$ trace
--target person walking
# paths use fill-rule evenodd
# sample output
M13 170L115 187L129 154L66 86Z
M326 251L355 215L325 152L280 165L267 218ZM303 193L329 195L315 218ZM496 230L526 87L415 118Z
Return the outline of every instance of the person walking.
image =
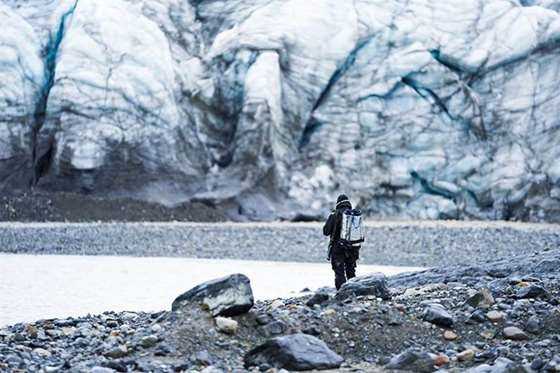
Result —
M348 280L356 276L356 263L359 258L359 246L352 245L347 241L341 239L341 235L343 215L347 210L352 210L352 205L345 193L338 196L335 208L329 216L323 228L323 234L330 237L328 252L328 257L335 275L335 286L337 290Z

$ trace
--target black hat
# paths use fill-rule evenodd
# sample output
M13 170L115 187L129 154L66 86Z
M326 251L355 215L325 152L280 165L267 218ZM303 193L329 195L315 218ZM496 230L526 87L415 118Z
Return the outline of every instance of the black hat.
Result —
M348 199L348 197L344 194L340 194L337 199L337 204L343 201L347 201Z

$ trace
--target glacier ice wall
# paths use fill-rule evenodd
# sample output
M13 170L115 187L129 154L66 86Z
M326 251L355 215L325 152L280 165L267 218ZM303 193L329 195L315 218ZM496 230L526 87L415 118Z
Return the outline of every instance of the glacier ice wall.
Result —
M327 212L339 191L349 193L355 203L372 215L389 217L511 219L560 221L560 60L560 3L555 0L393 0L357 0L350 2L330 0L111 0L2 0L0 17L7 30L0 37L0 76L5 83L0 89L0 175L5 190L29 183L38 188L124 195L172 203L188 199L217 202L248 218L294 217L297 213L315 216Z

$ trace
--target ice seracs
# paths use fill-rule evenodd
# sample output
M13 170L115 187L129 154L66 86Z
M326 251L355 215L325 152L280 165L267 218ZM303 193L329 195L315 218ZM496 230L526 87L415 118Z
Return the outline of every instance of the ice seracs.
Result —
M362 0L351 2L309 0L280 2L268 0L235 1L119 0L108 3L97 0L34 1L35 8L14 0L5 3L12 20L2 40L17 37L19 29L34 40L17 52L38 67L53 35L62 37L52 70L54 78L48 94L45 122L29 151L41 154L39 187L125 193L138 196L153 195L170 188L177 197L225 202L236 211L257 211L256 205L268 206L256 218L289 217L300 212L321 216L341 188L353 196L365 212L379 216L419 218L467 218L560 220L560 173L556 160L560 155L559 115L560 99L560 16L553 1L398 0L394 1ZM4 125L5 152L19 144ZM22 87L7 112L26 105ZM22 71L1 67L0 73L18 81ZM9 174L15 166L6 162L0 173Z

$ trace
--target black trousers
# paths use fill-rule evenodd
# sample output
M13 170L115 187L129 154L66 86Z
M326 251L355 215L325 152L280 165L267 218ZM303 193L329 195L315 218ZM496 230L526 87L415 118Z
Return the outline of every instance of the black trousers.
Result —
M332 268L335 274L335 286L337 290L348 280L356 276L356 264L358 257L358 249L346 248L340 246L331 251L331 262Z

